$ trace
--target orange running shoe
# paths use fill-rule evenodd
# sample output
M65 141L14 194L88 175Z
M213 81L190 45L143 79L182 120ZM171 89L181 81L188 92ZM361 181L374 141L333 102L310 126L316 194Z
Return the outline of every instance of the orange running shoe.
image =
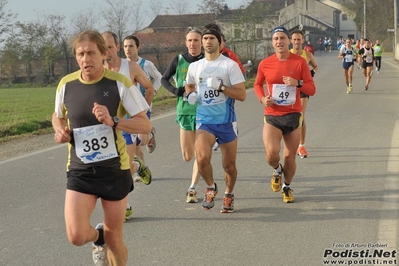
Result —
M230 213L234 212L234 195L232 194L225 194L223 198L224 203L221 209L221 213Z
M306 150L304 145L301 145L298 147L297 154L298 155L302 158L307 158L308 156L308 154Z

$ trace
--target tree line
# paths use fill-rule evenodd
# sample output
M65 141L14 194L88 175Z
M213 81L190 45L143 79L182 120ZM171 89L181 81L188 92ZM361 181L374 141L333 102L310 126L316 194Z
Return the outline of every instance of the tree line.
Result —
M143 10L143 0L105 0L104 5L91 6L77 11L74 16L68 19L62 15L42 12L35 21L24 22L16 21L17 14L5 9L8 0L0 0L0 83L31 83L50 84L58 81L59 76L69 73L76 67L74 58L71 53L70 39L78 33L86 29L96 29L100 31L110 30L116 33L120 40L138 30L143 28L144 18L153 18L161 14L185 14L189 13L188 7L190 6L189 0L171 0L167 2L160 0L149 0L149 10ZM366 19L367 37L373 39L387 40L390 36L385 30L394 26L394 12L393 8L394 0L373 0L347 0L342 3L344 12L348 14L355 22L359 30L363 31L364 20L363 15L363 3L366 2ZM197 12L204 13L218 13L224 8L225 0L204 0L198 6ZM262 19L259 15L260 10L255 10L253 15L247 14L243 23L255 23ZM244 4L239 8L244 8Z
M342 2L343 11L347 13L354 21L358 29L363 37L371 39L373 42L377 39L382 40L383 42L389 39L391 41L393 37L391 33L387 32L387 29L394 29L394 0L347 0ZM365 29L366 27L366 36L364 36Z
M111 30L116 33L120 40L138 30L143 28L143 22L147 17L153 18L162 13L181 14L189 12L186 8L190 6L188 0L169 0L168 2L157 0L149 0L149 10L143 10L143 0L105 0L103 5L89 6L83 9L79 9L72 17L67 19L64 15L42 12L38 14L36 21L21 22L15 20L18 14L6 9L8 0L0 0L0 84L29 83L50 84L58 81L59 76L70 73L76 64L71 52L70 41L73 36L86 29L94 29L101 31Z

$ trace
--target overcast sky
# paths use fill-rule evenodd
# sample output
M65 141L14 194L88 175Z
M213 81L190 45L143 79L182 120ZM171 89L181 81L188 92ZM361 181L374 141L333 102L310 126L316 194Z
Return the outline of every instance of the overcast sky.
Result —
M107 2L104 0L99 0L95 1L89 0L8 0L8 2L5 6L3 11L9 12L9 9L13 13L18 13L17 21L18 20L22 22L33 21L37 19L40 14L45 13L57 14L66 16L67 20L71 18L75 11L84 9L90 6L96 4L105 7ZM238 7L248 2L248 0L226 0L225 3L227 3L230 8ZM191 4L190 12L196 12L198 9L198 4L202 3L202 0L191 0L187 1ZM149 0L142 0L144 7L144 9L148 9L148 4ZM153 18L149 18L144 24L145 27L149 25L149 24ZM168 3L168 0L164 0L163 3ZM162 7L166 9L166 5Z

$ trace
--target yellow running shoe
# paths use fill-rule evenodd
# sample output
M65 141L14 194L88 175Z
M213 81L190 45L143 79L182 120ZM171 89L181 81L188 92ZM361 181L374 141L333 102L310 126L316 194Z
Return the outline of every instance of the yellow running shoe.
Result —
M282 186L282 172L277 175L276 175L274 170L273 170L271 182L271 187L272 191L277 192L279 192L281 190Z
M198 198L196 196L196 191L192 189L190 189L186 194L187 197L186 200L187 203L196 203L198 202Z
M135 156L134 159L134 161L139 163L139 170L138 168L137 173L139 176L141 181L146 185L147 185L151 184L152 180L152 175L150 169L147 167L139 156Z
M294 198L292 194L293 191L291 190L289 186L285 186L283 189L282 193L284 202L289 203L290 203L294 202Z
M133 214L132 209L131 207L127 208L126 207L125 218L125 223L128 219L129 220L133 218Z

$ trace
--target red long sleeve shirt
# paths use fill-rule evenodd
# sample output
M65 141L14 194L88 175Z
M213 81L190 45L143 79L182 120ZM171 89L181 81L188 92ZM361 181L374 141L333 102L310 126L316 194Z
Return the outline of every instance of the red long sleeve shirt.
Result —
M290 52L290 56L285 60L280 61L274 54L261 61L258 67L257 76L254 85L254 90L259 100L263 97L272 95L273 84L284 84L283 80L283 76L288 76L298 80L303 80L303 86L296 89L296 99L294 104L285 106L274 104L270 107L265 107L264 114L269 115L280 116L296 112L302 112L302 108L300 98L300 91L308 95L313 96L316 91L315 85L308 66L306 60L300 56Z

